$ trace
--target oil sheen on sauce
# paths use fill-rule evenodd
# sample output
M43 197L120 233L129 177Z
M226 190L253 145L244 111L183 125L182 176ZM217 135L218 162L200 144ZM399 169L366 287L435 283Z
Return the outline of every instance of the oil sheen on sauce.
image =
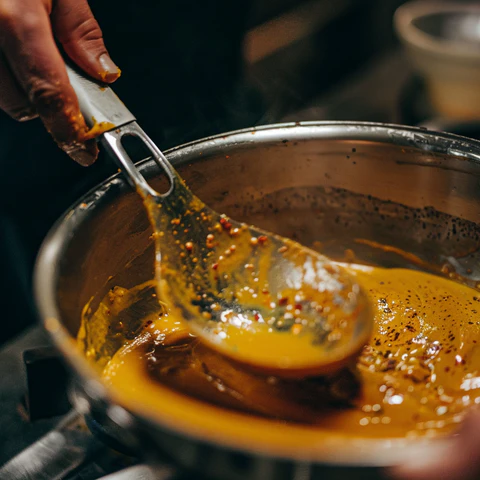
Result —
M145 284L130 290L116 288L107 295L96 312L96 324L101 325L104 333L117 331L119 349L114 348L101 355L86 340L89 334L84 324L78 338L88 356L102 368L103 379L117 394L134 399L139 404L161 411L167 400L164 392L173 391L194 400L198 406L209 404L218 407L217 412L234 411L267 419L272 423L303 425L322 433L337 432L347 435L376 438L429 436L451 432L462 419L468 407L480 402L480 294L473 289L448 279L419 271L400 268L390 269L353 265L346 266L368 294L374 310L374 332L356 361L334 376L289 380L259 375L209 349L192 336L182 321L152 309L130 308L130 315L144 315L133 334L125 335L126 316L119 320L133 303L140 304L156 295L153 284ZM140 291L143 300L138 302Z

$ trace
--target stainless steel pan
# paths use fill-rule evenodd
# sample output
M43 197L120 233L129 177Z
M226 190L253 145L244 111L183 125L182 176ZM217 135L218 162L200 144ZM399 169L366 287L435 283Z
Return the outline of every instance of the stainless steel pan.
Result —
M288 236L294 235L302 242L322 241L325 253L339 258L356 236L404 248L436 264L449 262L474 282L480 281L480 258L477 252L480 236L480 142L422 129L380 124L329 122L275 125L234 132L198 141L170 150L167 156L197 195L217 210ZM379 467L405 461L414 454L443 446L443 442L390 440L381 441L325 439L309 450L279 448L260 443L253 433L248 443L234 436L219 440L213 415L210 428L178 427L172 419L158 421L139 411L125 409L121 401L114 403L97 375L72 343L78 331L82 307L93 297L93 306L115 285L130 287L153 278L153 256L149 225L140 200L120 175L116 175L86 195L59 220L46 239L38 258L35 275L36 300L43 323L75 373L75 402L79 410L92 416L132 447L142 450L147 461L154 462L159 451L166 452L183 465L223 479L341 478L346 473L352 478L372 478ZM398 260L394 256L355 246L356 254L365 260L394 266ZM165 183L153 162L145 161L140 166L141 171L159 191ZM280 215L288 220L279 224L276 220Z

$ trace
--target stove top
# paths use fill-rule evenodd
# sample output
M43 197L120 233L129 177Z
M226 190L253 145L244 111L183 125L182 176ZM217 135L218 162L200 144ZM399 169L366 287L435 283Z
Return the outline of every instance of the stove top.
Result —
M82 416L71 410L66 394L68 378L66 371L58 355L51 345L46 335L40 327L34 327L0 350L0 433L0 479L10 480L31 479L56 479L95 480L116 472L126 472L133 475L125 478L148 478L146 468L138 465L138 459L120 454L92 435Z

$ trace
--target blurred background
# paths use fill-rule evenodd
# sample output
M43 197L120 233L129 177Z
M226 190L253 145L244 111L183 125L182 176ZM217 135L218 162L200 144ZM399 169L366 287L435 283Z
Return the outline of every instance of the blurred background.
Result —
M430 126L478 137L478 125L472 115L444 114L429 94L430 84L421 67L426 63L411 44L408 25L403 32L403 47L394 28L394 11L405 2L398 0L285 0L207 1L179 0L168 2L150 0L122 1L91 0L90 4L102 28L109 52L124 73L114 89L136 115L141 125L163 149L206 136L234 129L276 122L311 120L360 120ZM38 121L19 124L0 114L0 282L3 319L0 342L4 342L36 320L30 290L32 266L40 243L54 221L81 195L114 172L116 168L102 156L96 165L87 169L77 166L57 149ZM447 33L451 37L466 31L463 41L469 43L467 59L477 66L480 41L480 21L447 14L449 28L443 28L442 17L437 15L417 24L435 38ZM442 47L453 58L455 53L441 39L441 49L433 54L443 66ZM454 2L472 5L479 2Z

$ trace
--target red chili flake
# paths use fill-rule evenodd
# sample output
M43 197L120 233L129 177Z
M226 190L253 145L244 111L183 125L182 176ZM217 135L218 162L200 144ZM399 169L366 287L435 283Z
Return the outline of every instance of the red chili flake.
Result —
M255 321L259 321L260 317L258 313L257 312L254 316Z
M288 298L286 297L282 297L284 298L279 299L278 303L280 306L284 306L287 305L288 301Z
M219 263L215 263L212 265L212 269L215 270L217 270L219 265L217 264Z
M302 305L300 304L296 304L295 307L295 309L301 311L302 309Z
M263 235L259 237L258 236L258 241L260 244L264 244L268 239L268 237L264 235Z
M232 224L225 218L221 218L220 221L220 223L225 230L230 230L232 228Z
M270 292L266 289L263 289L262 292L263 294L267 294Z

